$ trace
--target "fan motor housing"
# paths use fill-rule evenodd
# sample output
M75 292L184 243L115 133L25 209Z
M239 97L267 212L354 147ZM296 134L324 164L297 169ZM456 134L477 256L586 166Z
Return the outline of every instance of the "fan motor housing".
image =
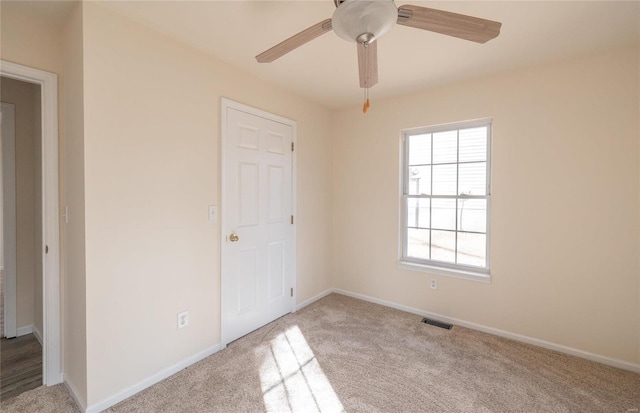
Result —
M365 35L367 35L367 40L373 40L381 38L386 33L394 26L398 19L398 11L393 1L388 0L384 1L364 0L345 0L345 2L335 9L331 20L334 32L341 38L348 41L356 42Z

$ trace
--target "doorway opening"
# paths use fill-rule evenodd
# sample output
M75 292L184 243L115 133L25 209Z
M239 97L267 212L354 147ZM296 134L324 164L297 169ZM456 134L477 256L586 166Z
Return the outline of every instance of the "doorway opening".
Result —
M3 230L0 237L3 252L0 256L0 270L2 277L0 283L3 299L0 306L0 322L2 334L0 364L0 398L5 400L42 384L43 276L42 255L39 247L42 243L42 190L41 115L41 86L1 76L0 81L1 100L2 152L2 200L1 204Z
M0 308L0 331L3 335L1 363L2 381L2 399L43 384L53 385L61 382L60 310L58 168L57 75L5 61L0 61L0 98L2 102L2 165L1 191L2 219L1 231L2 302ZM18 377L6 378L5 374L19 372Z

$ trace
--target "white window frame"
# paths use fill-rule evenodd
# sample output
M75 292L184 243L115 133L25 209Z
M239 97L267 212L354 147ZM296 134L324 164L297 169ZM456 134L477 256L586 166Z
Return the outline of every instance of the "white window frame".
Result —
M399 253L398 267L404 269L489 283L491 279L490 266L490 233L491 225L490 221L491 197L491 159L492 121L491 117L475 120L402 130L400 142L400 176ZM486 233L486 267L480 267L407 257L408 222L407 211L409 180L408 174L409 148L407 143L409 136L472 128L487 126L486 188L486 195L480 196L446 196L446 198L464 199L486 199L487 210Z

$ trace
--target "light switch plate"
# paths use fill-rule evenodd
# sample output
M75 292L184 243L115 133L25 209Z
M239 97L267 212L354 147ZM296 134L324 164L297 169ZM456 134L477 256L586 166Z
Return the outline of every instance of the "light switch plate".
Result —
M208 217L209 221L216 221L217 219L218 213L217 206L215 205L209 205L208 208Z

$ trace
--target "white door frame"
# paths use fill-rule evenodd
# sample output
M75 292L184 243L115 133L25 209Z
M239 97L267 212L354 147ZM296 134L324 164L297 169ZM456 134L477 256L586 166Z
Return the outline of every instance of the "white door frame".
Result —
M35 84L41 86L42 162L42 208L43 220L41 253L43 254L43 364L43 383L50 386L62 382L61 359L60 317L60 250L59 229L58 126L57 75L52 73L5 61L0 59L0 75L9 78Z
M2 136L2 181L1 190L3 191L2 208L3 219L2 236L4 283L3 289L4 303L3 313L4 321L4 327L3 331L4 337L12 338L17 336L16 271L17 257L16 210L16 186L15 163L15 104L2 102L2 122L4 127L9 120L13 124L9 127L13 130L11 134ZM13 217L13 219L6 218Z
M223 199L226 189L226 169L225 150L228 138L227 135L227 113L228 109L235 109L250 114L290 126L292 129L292 141L295 149L297 137L297 123L293 120L264 111L223 97L221 100L221 135L220 158L220 192L220 214L221 218L220 233L220 263L221 283L220 308L221 348L224 349L228 343L228 340L223 327L223 323L222 286L225 275L224 271L225 265L224 266L225 257L223 253L227 235L224 231L227 226L225 206L225 199ZM297 281L296 236L297 219L294 219L292 227L292 251L293 295L291 312L295 312L297 299ZM292 201L291 209L293 217L297 217L297 205L297 151L292 151L292 179L291 183L292 187L291 195Z

